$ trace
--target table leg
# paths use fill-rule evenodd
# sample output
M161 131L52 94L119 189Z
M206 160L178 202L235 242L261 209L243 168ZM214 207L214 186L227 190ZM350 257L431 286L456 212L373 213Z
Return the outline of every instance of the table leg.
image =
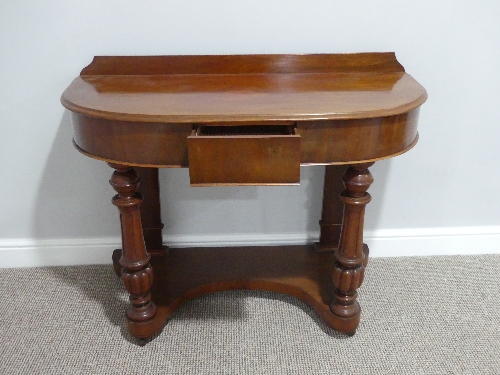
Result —
M343 206L340 197L343 187L341 178L346 169L344 165L326 165L325 169L323 199L322 210L322 214L320 222L320 235L319 242L315 243L315 250L319 252L330 251L336 251L338 248L342 224Z
M158 168L139 167L134 168L139 175L141 180L137 191L142 195L143 200L139 206L140 213L143 232L146 249L150 254L160 255L164 255L168 254L168 247L163 245L162 234L163 224L161 220L161 213L159 187ZM121 249L116 249L112 255L113 265L115 273L119 278L121 275L121 268L119 261L122 251Z
M352 164L342 176L346 190L341 194L341 198L344 203L344 211L341 236L339 247L335 254L335 262L332 274L333 281L335 288L334 297L330 307L332 313L342 318L359 318L361 309L357 300L357 289L361 286L368 257L368 247L363 244L363 230L365 206L370 202L371 197L367 190L374 180L368 169L374 163ZM349 333L354 334L355 330Z
M139 207L146 249L151 250L158 251L162 250L162 234L163 224L161 220L160 202L159 189L158 168L135 168L141 179L141 182L138 190L144 198Z
M139 206L142 201L142 196L137 190L140 178L134 169L128 166L109 163L115 170L109 182L118 194L114 196L112 202L119 209L122 235L122 253L118 263L122 266L121 275L125 288L129 291L131 304L126 313L127 321L130 331L130 325L146 325L151 322L156 312L156 306L151 300L150 290L153 282L153 270L150 264L150 256L146 250L140 216Z

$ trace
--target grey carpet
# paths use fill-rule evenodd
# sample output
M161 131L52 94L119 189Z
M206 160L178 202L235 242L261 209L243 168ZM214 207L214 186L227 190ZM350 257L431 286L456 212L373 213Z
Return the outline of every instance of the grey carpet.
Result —
M305 304L291 297L272 293L244 291L218 293L189 302L179 309L159 336L141 346L125 332L122 316L128 300L119 281L108 266L63 267L0 270L1 307L0 312L0 374L500 374L500 255L371 259L359 298L363 308L362 321L356 335L351 338L330 331Z

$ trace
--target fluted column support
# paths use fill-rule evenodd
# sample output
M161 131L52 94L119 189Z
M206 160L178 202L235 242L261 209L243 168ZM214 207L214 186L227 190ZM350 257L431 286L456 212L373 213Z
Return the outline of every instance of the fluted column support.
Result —
M110 184L118 194L113 197L112 203L119 208L122 237L122 253L118 263L122 266L121 275L125 288L128 292L131 305L126 312L126 316L131 323L145 323L151 321L156 312L156 306L151 300L150 290L153 282L153 271L150 263L150 256L146 250L140 216L139 206L142 201L142 196L137 190L141 179L132 167L118 164L108 163L115 170L110 180Z
M330 306L331 312L342 318L350 318L359 317L361 309L357 300L357 290L363 282L365 268L368 258L368 247L363 244L363 231L365 207L371 200L371 196L367 191L374 179L368 169L374 163L352 164L344 174L342 178L345 188L341 195L341 199L344 204L344 209L341 236L338 250L335 253L335 263L333 268L332 277L335 288L334 297Z

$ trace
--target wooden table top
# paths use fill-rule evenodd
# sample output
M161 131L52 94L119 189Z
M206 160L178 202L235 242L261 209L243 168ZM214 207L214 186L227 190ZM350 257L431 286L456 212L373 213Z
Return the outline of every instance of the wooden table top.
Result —
M409 75L397 61L394 53L362 53L357 54L193 56L162 56L96 57L69 86L61 97L62 104L72 112L103 119L125 121L171 123L213 123L276 122L319 120L348 120L392 116L408 112L424 103L427 97L425 89Z

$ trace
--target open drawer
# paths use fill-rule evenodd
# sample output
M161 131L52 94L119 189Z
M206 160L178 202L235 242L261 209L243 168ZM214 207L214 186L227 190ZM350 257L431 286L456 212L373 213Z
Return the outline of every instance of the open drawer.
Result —
M300 136L295 134L295 125L285 125L196 125L187 140L188 148L190 183L195 186L212 185L273 185L298 184L300 180Z

